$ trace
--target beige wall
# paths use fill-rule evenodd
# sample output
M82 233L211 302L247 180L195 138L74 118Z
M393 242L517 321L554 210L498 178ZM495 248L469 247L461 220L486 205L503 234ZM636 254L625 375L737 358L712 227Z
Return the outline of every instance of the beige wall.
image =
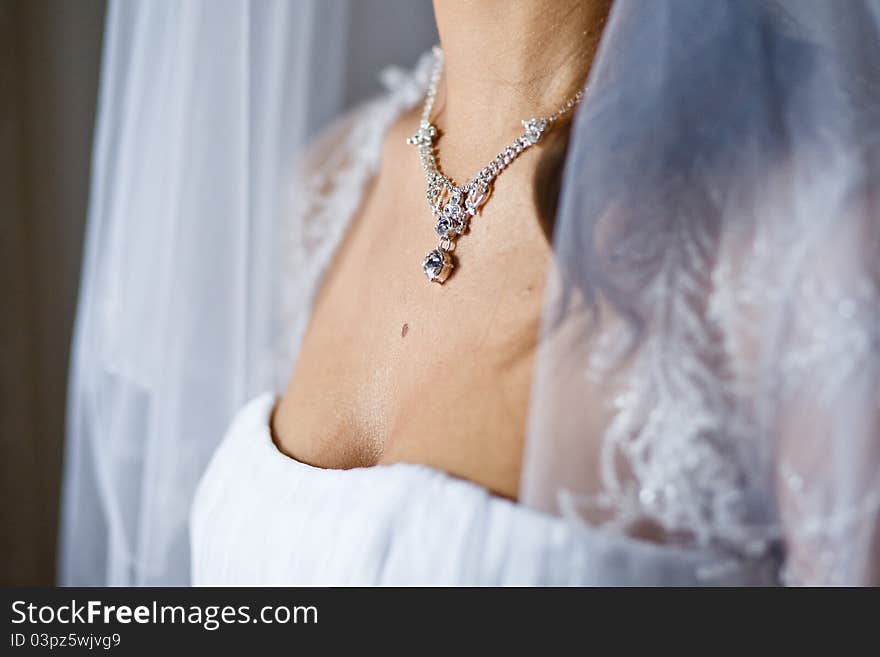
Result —
M50 584L54 583L58 503L63 444L64 410L69 343L75 306L87 200L89 164L98 79L104 0L0 0L0 274L0 300L0 562L0 584Z

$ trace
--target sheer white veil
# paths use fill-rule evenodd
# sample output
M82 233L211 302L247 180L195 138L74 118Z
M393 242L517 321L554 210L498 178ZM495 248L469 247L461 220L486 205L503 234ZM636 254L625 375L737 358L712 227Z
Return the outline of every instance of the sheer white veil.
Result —
M784 560L789 581L861 583L877 579L880 494L880 316L880 2L616 0L571 134L553 236L554 252L538 349L520 496L524 504L643 538L711 546L732 555ZM191 493L228 420L245 400L271 385L277 363L276 336L289 328L279 318L278 191L296 146L348 101L345 73L360 61L339 44L358 2L205 2L110 3L86 253L72 364L61 551L62 584L174 584L186 582L189 556L186 521ZM372 2L367 4L405 59L417 19L432 24L429 6Z
M638 2L616 1L591 73L589 96L577 115L570 142L554 236L555 263L547 287L521 492L524 503L657 540L713 545L735 556L752 555L783 559L787 582L877 583L880 572L880 161L880 2L718 2L714 0Z
M188 0L184 2L110 2L106 27L86 245L71 368L58 580L65 585L180 585L189 582L188 513L195 485L235 411L252 396L274 386L281 286L277 244L286 178L299 147L349 105L378 90L378 70L388 63L411 63L437 40L429 2L322 0Z

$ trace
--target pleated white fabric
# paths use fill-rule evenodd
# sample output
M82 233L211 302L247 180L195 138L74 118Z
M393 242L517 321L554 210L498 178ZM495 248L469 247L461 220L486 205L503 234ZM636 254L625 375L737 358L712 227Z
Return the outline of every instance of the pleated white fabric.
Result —
M638 585L767 584L774 582L773 564L755 561L729 570L723 554L659 545L588 527L493 496L478 484L458 479L424 465L403 463L347 470L326 470L300 463L281 453L272 441L268 423L276 396L265 392L243 408L233 422L197 490L192 514L193 580L196 585Z

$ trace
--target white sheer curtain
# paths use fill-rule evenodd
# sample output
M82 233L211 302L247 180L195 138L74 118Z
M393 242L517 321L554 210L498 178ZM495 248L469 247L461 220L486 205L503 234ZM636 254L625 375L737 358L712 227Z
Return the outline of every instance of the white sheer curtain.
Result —
M71 369L60 553L61 585L159 585L189 582L188 512L194 487L229 419L244 401L272 385L279 299L277 241L281 189L295 151L337 113L372 90L380 65L392 62L410 63L436 40L429 2L327 0L272 1L200 0L117 2L108 7L87 234Z

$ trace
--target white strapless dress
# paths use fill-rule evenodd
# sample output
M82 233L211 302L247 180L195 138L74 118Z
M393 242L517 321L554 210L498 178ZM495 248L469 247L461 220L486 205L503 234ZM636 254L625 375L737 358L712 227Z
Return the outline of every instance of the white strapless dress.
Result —
M272 440L269 422L275 396L267 392L250 402L235 418L198 487L191 516L193 581L197 585L628 585L771 584L774 571L754 563L726 569L724 558L709 551L657 545L540 512L492 495L480 486L423 465L403 463L345 470L322 469L293 460L279 451Z

